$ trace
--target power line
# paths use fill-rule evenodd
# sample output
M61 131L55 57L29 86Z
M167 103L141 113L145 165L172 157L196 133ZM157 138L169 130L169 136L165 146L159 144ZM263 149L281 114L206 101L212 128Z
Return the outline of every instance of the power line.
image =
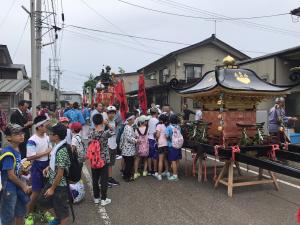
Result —
M88 4L85 0L81 0L82 3L86 5L86 7L87 7L92 11L98 16L105 20L107 22L118 30L119 30L119 32L127 34L125 33L127 32L122 31L124 30L120 28L120 27L113 23L107 18L100 13L95 9ZM146 49L146 46L142 43L137 40L133 37L131 37L132 40L142 46L142 47Z
M209 17L205 17L189 15L182 14L169 12L160 10L158 10L146 7L132 3L124 1L125 0L116 0L123 3L129 5L140 8L146 10L164 14L169 15L182 17L198 19L213 20L242 20L266 18L282 16L291 14L290 12L286 13L281 13L268 15L258 16L247 17L229 18L222 18L218 17L218 18Z
M128 48L139 51L149 53L155 55L163 56L162 54L146 50L137 48L135 47L129 46L125 44L114 42L113 41L100 38L98 38L85 34L80 33L65 29L68 32L75 34L82 36L80 37L84 36L84 38L88 38L90 40L98 42L101 41L110 42L117 45Z
M291 36L294 37L299 37L300 33L300 32L284 29L268 25L265 25L248 21L244 20L225 20L225 22L228 22L236 24L245 26L247 28L252 28L261 30L274 33ZM158 0L156 1L160 4L168 5L168 7L173 7L177 9L186 10L202 14L208 16L217 18L217 20L221 20L224 18L229 19L233 18L220 14L219 14L191 6L171 0Z
M16 2L16 0L14 0L10 6L7 12L3 18L0 24L0 29L5 22L8 17L8 16L10 13L12 9Z
M17 53L21 43L23 39L24 34L26 30L28 23L30 17L28 16L24 27L20 37L16 48L13 55L13 60L15 60L15 57Z
M88 38L89 40L96 41L102 40L103 41L110 42L127 47L128 48L134 48L134 50L142 51L148 53L162 56L162 54L161 54L140 49L126 45L127 44L113 42L111 39L109 40L104 39L95 37L88 34L76 32L71 30L65 29L68 32L82 36L84 36L84 38ZM242 52L246 52L258 54L267 54L270 52L257 51L251 50L247 50L237 49ZM185 43L184 45L191 45L193 44L189 44ZM162 40L153 39L161 42ZM172 41L168 41L166 42L171 42L173 45L173 42ZM96 31L93 29L91 29L91 31ZM86 30L90 30L88 27ZM107 33L110 34L110 32ZM123 35L121 34L120 34L121 36ZM72 25L67 25L70 26ZM145 38L147 37L142 37ZM116 33L115 35L117 35Z
M68 25L65 27L72 27L84 30L87 30L97 32L109 34L116 35L120 36L129 37L140 39L151 41L159 42L163 43L174 44L185 45L187 46L192 44L190 44L181 42L171 41L164 40L152 38L138 36L134 35L119 33L108 31L96 29L90 28L74 25Z

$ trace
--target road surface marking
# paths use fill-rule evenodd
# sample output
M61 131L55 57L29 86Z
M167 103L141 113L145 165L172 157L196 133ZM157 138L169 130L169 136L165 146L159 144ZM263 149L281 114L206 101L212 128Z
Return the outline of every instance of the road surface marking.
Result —
M277 182L290 186L295 188L300 189L300 186L286 181L279 179L277 179ZM250 171L250 173L258 175L258 172L252 170L248 170L249 173ZM215 159L215 158L208 156L207 157L207 158L214 161ZM242 170L247 171L247 168L241 167L239 168ZM186 151L190 153L192 152L189 150L184 150ZM269 176L265 175L266 177L270 178ZM218 159L215 161L220 162Z
M107 212L106 211L105 207L104 207L99 204L98 209L98 211L100 215L103 220L105 225L111 225L111 221L109 217ZM92 179L88 170L86 166L84 165L82 170L84 175L86 178L86 180L87 184L91 191L92 193L92 182L91 184Z

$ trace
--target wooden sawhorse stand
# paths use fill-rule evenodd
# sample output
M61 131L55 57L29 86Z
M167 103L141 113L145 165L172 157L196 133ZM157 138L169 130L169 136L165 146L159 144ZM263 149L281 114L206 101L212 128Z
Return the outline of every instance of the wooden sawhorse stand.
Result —
M249 177L241 177L238 179L234 180L233 171L235 162L231 160L228 160L223 167L215 182L214 188L215 187L216 188L217 187L219 183L223 184L228 187L228 197L232 197L233 193L233 189L234 187L247 186L253 185L264 184L273 183L275 187L276 190L279 190L279 185L278 187L277 179L272 171L268 171L270 178L267 178L263 176L263 169L259 167L259 173L257 177L253 176ZM224 178L224 175L227 170L228 172L228 178ZM237 181L239 180L247 180L245 181ZM238 170L239 170L239 166L237 165Z

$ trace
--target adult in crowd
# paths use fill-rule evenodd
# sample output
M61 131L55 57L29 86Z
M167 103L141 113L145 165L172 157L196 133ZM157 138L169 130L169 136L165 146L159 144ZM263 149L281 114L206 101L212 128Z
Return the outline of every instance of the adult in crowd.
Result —
M285 140L284 130L279 129L282 127L285 127L288 122L292 121L296 121L299 120L295 117L289 117L285 115L285 101L283 97L281 97L275 99L275 105L270 109L269 114L269 131L270 135L277 136L278 136L281 142L285 142L286 138Z
M85 121L85 125L83 125L82 130L82 138L85 140L89 139L88 138L89 127L90 119L90 110L88 106L90 105L87 103L85 103L82 111L82 114Z
M90 122L91 120L91 128L94 128L93 117L93 116L97 114L101 114L103 117L104 122L106 119L107 121L108 116L107 118L107 114L104 110L104 107L102 103L96 103L95 105L95 109L91 112Z
M163 107L163 112L161 112L169 117L173 114L174 114L171 110L171 108L169 104L165 104Z
M65 113L71 109L72 108L72 104L68 102L65 104L64 113Z
M80 122L82 126L83 125L86 123L80 110L79 109L79 104L78 102L74 102L73 104L73 108L72 108L66 112L65 111L64 116L68 118L69 119L69 123Z
M64 116L65 108L64 106L60 106L62 107L56 110L56 117L58 120L62 117Z
M183 107L183 120L185 121L189 121L190 119L190 115L193 114L195 115L195 112L194 112L188 108L188 104L184 104Z
M125 163L124 174L123 172L123 177L126 182L129 182L134 180L133 178L134 160L136 153L136 145L138 140L135 134L134 130L132 126L133 126L135 120L135 116L131 113L127 113L126 118L126 123L123 134L121 136L120 147L122 150L122 155Z
M26 144L28 140L30 137L30 127L32 126L33 122L28 120L27 112L28 108L28 104L25 100L21 100L18 104L18 109L13 112L10 118L10 122L14 124L17 124L23 128L23 131L25 135L24 138L24 142L21 143L19 147L20 153L21 153L21 157L24 158L26 157Z

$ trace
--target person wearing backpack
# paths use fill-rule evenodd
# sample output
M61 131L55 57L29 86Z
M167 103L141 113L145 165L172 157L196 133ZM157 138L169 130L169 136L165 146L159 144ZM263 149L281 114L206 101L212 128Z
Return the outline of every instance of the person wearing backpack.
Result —
M8 124L7 128L3 131L9 143L9 145L2 150L1 155L1 179L2 189L0 211L0 216L2 225L24 225L24 218L26 214L26 206L30 200L29 196L26 194L30 194L31 188L25 183L21 180L22 170L21 158L21 154L19 149L19 145L24 142L24 136L23 129L20 125L16 124Z
M104 206L111 203L111 199L107 198L108 178L108 169L110 161L110 157L108 143L108 139L114 135L112 129L109 125L104 123L103 116L100 114L95 114L92 119L95 126L89 135L89 146L87 152L87 157L91 168L92 176L93 189L94 201L95 205L100 203L103 207ZM101 189L101 202L100 199L99 179L100 179Z
M134 180L133 178L133 174L132 174L134 167L134 158L136 154L136 145L138 141L137 137L132 126L133 126L135 120L135 116L131 113L127 113L126 118L126 124L124 130L124 131L121 136L120 145L120 147L122 151L122 155L124 159L125 165L123 176L123 177L126 182L130 182Z
M140 175L140 173L138 171L140 159L144 159L144 163L143 176L147 176L148 172L147 171L147 158L149 154L149 149L148 134L148 130L147 121L146 123L147 117L143 115L138 118L138 123L139 127L135 130L135 133L138 138L137 150L137 154L135 158L134 167L134 171L135 171L134 175L134 179L137 179Z
M67 225L69 217L69 207L68 203L69 199L68 181L67 177L68 177L65 173L69 174L71 167L71 160L69 150L70 146L66 144L66 139L67 131L66 127L62 124L59 123L49 128L49 132L50 140L54 145L51 153L49 166L43 171L44 176L48 178L48 182L45 187L43 192L43 196L39 196L43 199L43 204L41 204L41 199L38 200L40 207L47 209L53 209L55 214L55 219L49 222L48 225L54 225L58 224L63 225Z
M179 119L177 115L174 114L170 116L170 123L166 129L166 136L168 140L168 159L171 163L172 171L172 176L169 177L168 180L173 181L177 181L178 179L178 165L179 161L182 157L181 150L181 148L183 144L183 138L179 124Z
M75 122L70 125L70 128L72 132L72 141L71 148L72 146L72 151L76 153L78 157L78 161L80 165L80 172L82 171L83 163L85 162L86 156L86 149L84 143L83 143L81 134L82 126L79 122Z
M166 134L166 125L168 122L168 116L161 114L159 117L159 123L156 128L156 136L158 144L158 152L159 156L158 167L158 174L157 178L158 180L162 180L162 175L164 175L168 177L170 176L170 173L168 171L168 166L169 168L167 157L166 157L168 153L168 146ZM164 164L165 166L165 170L162 174Z

